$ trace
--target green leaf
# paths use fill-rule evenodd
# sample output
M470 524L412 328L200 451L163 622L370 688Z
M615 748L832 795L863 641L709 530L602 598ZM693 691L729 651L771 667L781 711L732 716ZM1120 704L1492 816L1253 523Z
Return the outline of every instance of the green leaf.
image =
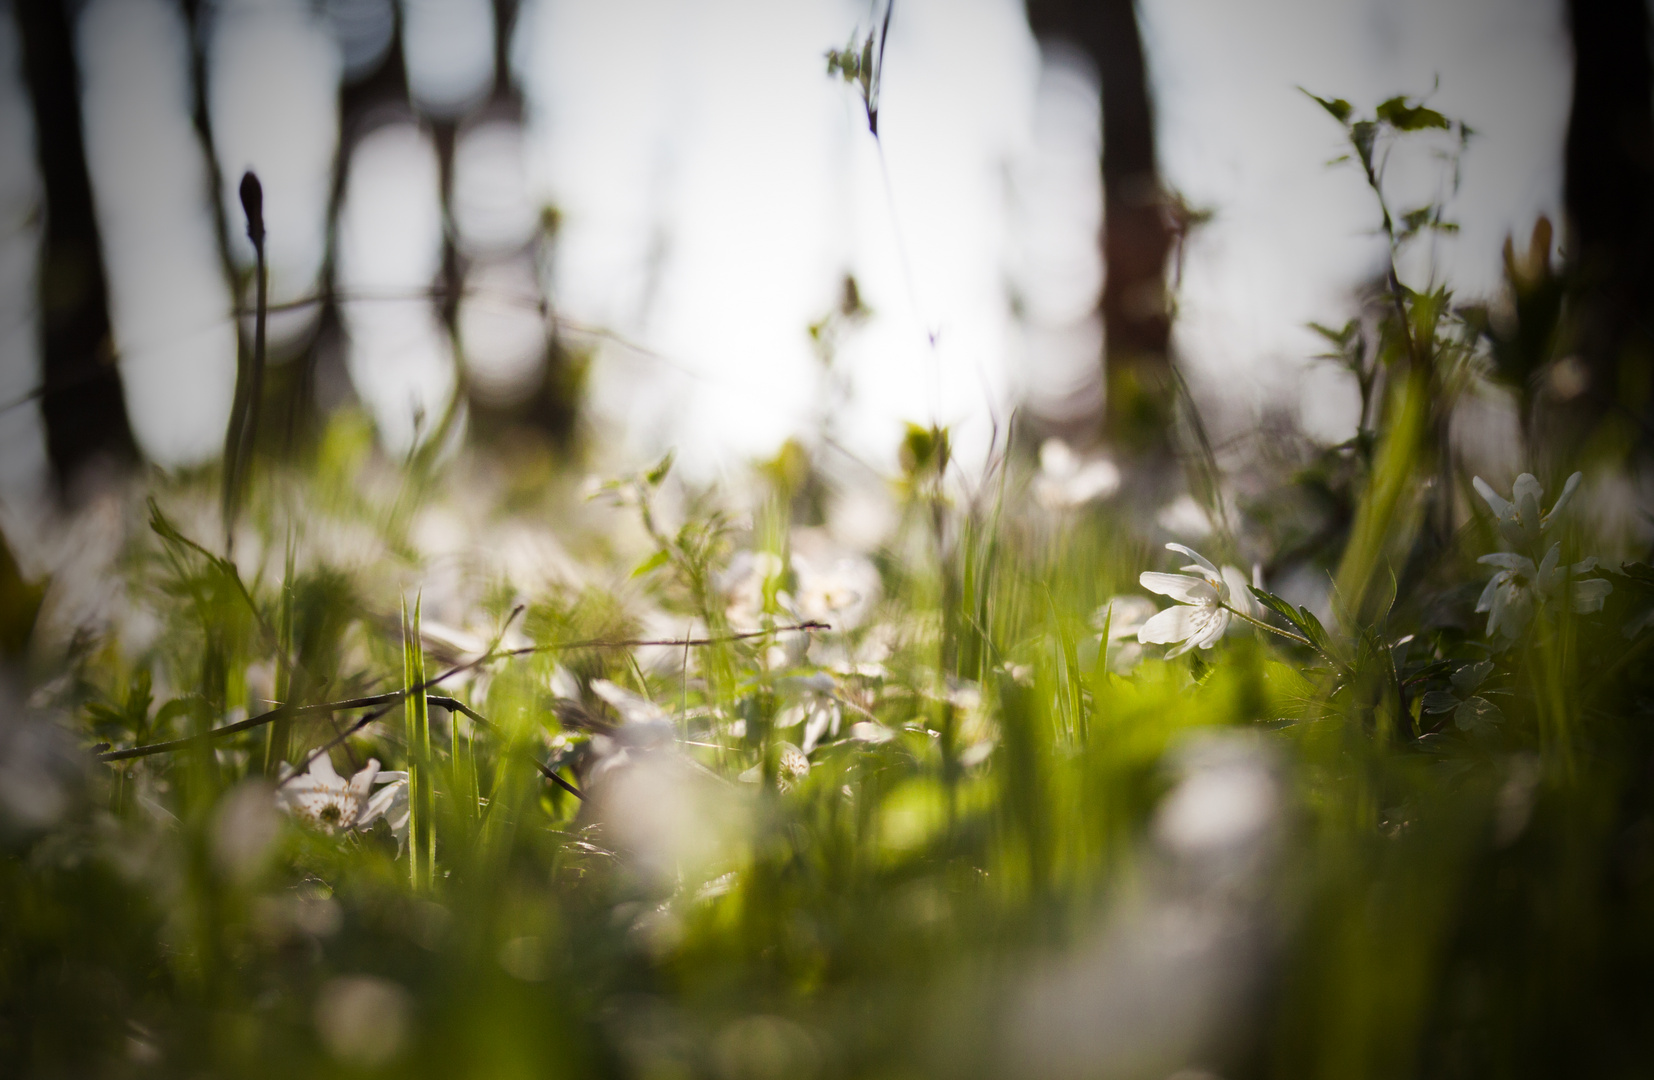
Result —
M1469 697L1492 672L1494 665L1489 659L1462 667L1451 676L1450 682L1462 697Z
M1427 713L1441 713L1454 710L1460 706L1461 702L1459 698L1447 691L1430 691L1423 695L1421 702L1423 710Z
M1404 96L1396 96L1382 103L1376 109L1377 118L1399 131L1410 131L1430 129L1448 130L1451 125L1441 113L1420 105L1410 105Z
M652 487L659 487L671 470L675 459L675 450L669 450L644 476L645 481Z
M1483 697L1477 696L1465 700L1454 712L1455 725L1462 730L1473 731L1490 727L1501 722L1504 718L1497 706Z
M1347 125L1349 118L1353 112L1353 108L1347 100L1341 99L1326 99L1314 94L1300 86L1299 90L1316 102L1338 122Z
M1301 606L1298 610L1299 617L1296 623L1315 647L1322 652L1330 653L1332 645L1331 638L1316 615L1307 608Z
M1296 628L1299 624L1297 612L1289 603L1277 596L1265 590L1255 587L1249 587L1252 594L1266 609L1278 615Z
M163 705L156 714L154 724L155 728L160 728L175 718L187 715L195 707L196 699L185 697L180 697L172 700Z
M1428 223L1435 210L1434 206L1426 206L1402 213L1401 220L1406 231L1410 233L1415 232Z
M1319 619L1306 607L1293 608L1287 601L1262 589L1251 587L1250 591L1267 610L1281 617L1309 641L1314 648L1326 655L1332 654L1332 640Z
M1334 329L1318 322L1311 322L1307 324L1309 328L1333 344L1345 348L1360 330L1360 323L1356 320L1349 320L1341 329Z
M664 548L657 551L637 566L629 576L633 579L641 577L667 564L670 558L669 552Z
M1370 121L1361 121L1351 126L1351 139L1364 165L1371 167L1372 152L1377 134L1377 125Z

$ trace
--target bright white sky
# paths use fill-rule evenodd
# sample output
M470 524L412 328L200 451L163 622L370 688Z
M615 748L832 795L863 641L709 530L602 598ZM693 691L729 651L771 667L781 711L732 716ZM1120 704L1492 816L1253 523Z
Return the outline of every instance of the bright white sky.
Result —
M1097 355L1097 107L1086 73L1034 46L1017 0L900 0L891 29L881 122L884 166L852 89L827 77L822 54L868 24L867 4L838 0L528 0L513 51L531 101L527 133L485 125L461 138L457 227L487 289L463 313L470 364L501 392L522 383L534 341L519 299L542 272L563 315L644 347L603 344L594 375L594 406L620 436L620 457L676 446L703 476L773 451L783 438L818 424L826 396L805 329L835 303L842 273L854 273L875 316L840 351L852 396L832 419L837 436L866 458L889 464L904 419L950 423L978 450L1017 399L1058 408ZM1390 93L1436 91L1432 103L1481 132L1464 161L1460 235L1437 255L1464 294L1494 286L1502 237L1557 209L1570 64L1558 0L1142 0L1167 181L1217 216L1190 248L1177 341L1200 385L1243 425L1262 401L1305 401L1305 424L1333 438L1347 431L1353 393L1324 367L1305 377L1309 320L1342 321L1352 287L1377 268L1371 204L1354 172L1322 167L1338 150L1338 128L1293 88L1299 84L1367 106ZM234 352L208 224L203 162L187 136L176 9L164 0L92 0L80 26L91 156L134 427L148 454L167 465L210 458L220 444ZM250 164L265 176L277 293L303 294L318 269L326 171L337 137L331 80L356 59L299 0L227 4L213 32L212 106L228 185ZM346 281L362 291L403 286L431 270L441 230L430 145L411 125L392 126L369 142L347 186L340 257ZM361 304L345 313L355 339L349 369L391 448L409 444L415 411L435 412L452 384L452 351L419 306ZM474 32L482 0L406 0L410 76L423 109L457 114L475 102L486 79L490 35ZM0 274L1 383L28 383L32 283ZM7 216L0 265L26 265L34 239L22 216L31 179L0 175ZM552 201L564 215L554 265L541 268L506 253L532 230L537 202ZM0 48L5 145L27 145L14 47ZM352 22L370 39L375 0L349 0ZM220 193L240 231L233 190Z

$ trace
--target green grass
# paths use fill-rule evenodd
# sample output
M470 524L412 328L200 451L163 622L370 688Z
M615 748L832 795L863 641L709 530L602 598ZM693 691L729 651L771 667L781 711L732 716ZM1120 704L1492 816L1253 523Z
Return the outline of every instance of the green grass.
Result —
M1322 597L1258 596L1260 621L1177 659L1104 634L1101 606L1179 564L1128 498L1056 513L1029 498L1032 449L1015 442L975 476L951 461L944 431L911 429L891 492L901 521L879 549L837 565L811 520L834 477L801 446L756 475L741 518L733 494L679 485L667 461L581 500L563 475L536 492L488 485L499 466L480 448L447 463L383 461L359 416L337 415L306 462L257 462L242 496L234 560L221 556L216 477L153 478L124 492L118 599L76 623L54 597L87 581L23 582L8 557L5 624L23 626L0 742L0 1073L21 1076L657 1077L1166 1076L1191 1068L1233 1077L1644 1076L1654 1067L1654 672L1654 569L1634 562L1595 570L1613 589L1597 612L1545 598L1517 634L1490 639L1476 606L1502 535L1443 438L1456 396L1495 377L1445 291L1409 291L1391 276L1373 331L1328 332L1364 387L1366 428L1347 445L1236 465L1197 453L1190 486L1214 499L1253 490L1208 552L1329 583ZM321 752L346 781L369 761L409 774L406 837L385 816L356 831L277 811L277 792ZM1572 560L1617 550L1570 512L1550 535ZM1390 102L1370 121L1395 138L1436 115ZM1342 114L1367 165L1374 133Z

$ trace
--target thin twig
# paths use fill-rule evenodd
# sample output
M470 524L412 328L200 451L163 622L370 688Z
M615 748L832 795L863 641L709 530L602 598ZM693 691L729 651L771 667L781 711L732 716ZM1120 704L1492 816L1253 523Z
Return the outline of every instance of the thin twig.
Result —
M494 724L468 706L454 698L448 696L426 695L428 704L447 709L451 712L458 712L493 732L498 730ZM531 759L543 776L577 798L584 800L584 795L578 788L558 775L551 767L525 751L525 755Z
M329 745L328 749L413 693L424 691L462 673L497 660L546 652L596 648L685 647L728 643L762 637L781 632L830 630L830 625L811 619L801 623L769 629L714 637L679 639L635 639L613 640L598 639L525 647L506 651L490 650L471 660L448 669L413 687L341 701L299 706L284 704L266 712L195 736L98 754L97 760L107 762L140 758L182 749L249 730L278 719L381 706L387 706L347 730L340 739Z

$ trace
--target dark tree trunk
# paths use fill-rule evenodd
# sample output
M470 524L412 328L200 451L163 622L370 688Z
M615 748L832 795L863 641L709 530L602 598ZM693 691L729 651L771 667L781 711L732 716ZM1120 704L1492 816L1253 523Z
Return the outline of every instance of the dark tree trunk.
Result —
M1545 395L1551 405L1544 429L1551 452L1570 456L1598 421L1609 415L1646 422L1650 413L1650 371L1654 364L1654 66L1651 62L1649 14L1644 0L1569 0L1568 13L1575 54L1573 97L1566 147L1565 196L1576 290L1576 347L1586 378L1581 390L1578 378L1552 379Z
M66 492L83 467L97 460L131 461L137 458L114 358L101 247L83 143L79 82L69 15L62 0L18 0L13 7L21 39L25 77L32 100L38 162L44 191L44 221L38 289L42 334L42 410L48 453L60 494Z
M1172 388L1168 354L1170 323L1164 277L1172 237L1157 170L1153 117L1145 60L1133 0L1026 0L1029 23L1037 38L1062 40L1085 51L1100 78L1103 127L1101 169L1104 191L1104 227L1102 243L1106 282L1100 308L1104 322L1107 389L1105 435L1121 449L1145 457L1163 456L1170 446Z

